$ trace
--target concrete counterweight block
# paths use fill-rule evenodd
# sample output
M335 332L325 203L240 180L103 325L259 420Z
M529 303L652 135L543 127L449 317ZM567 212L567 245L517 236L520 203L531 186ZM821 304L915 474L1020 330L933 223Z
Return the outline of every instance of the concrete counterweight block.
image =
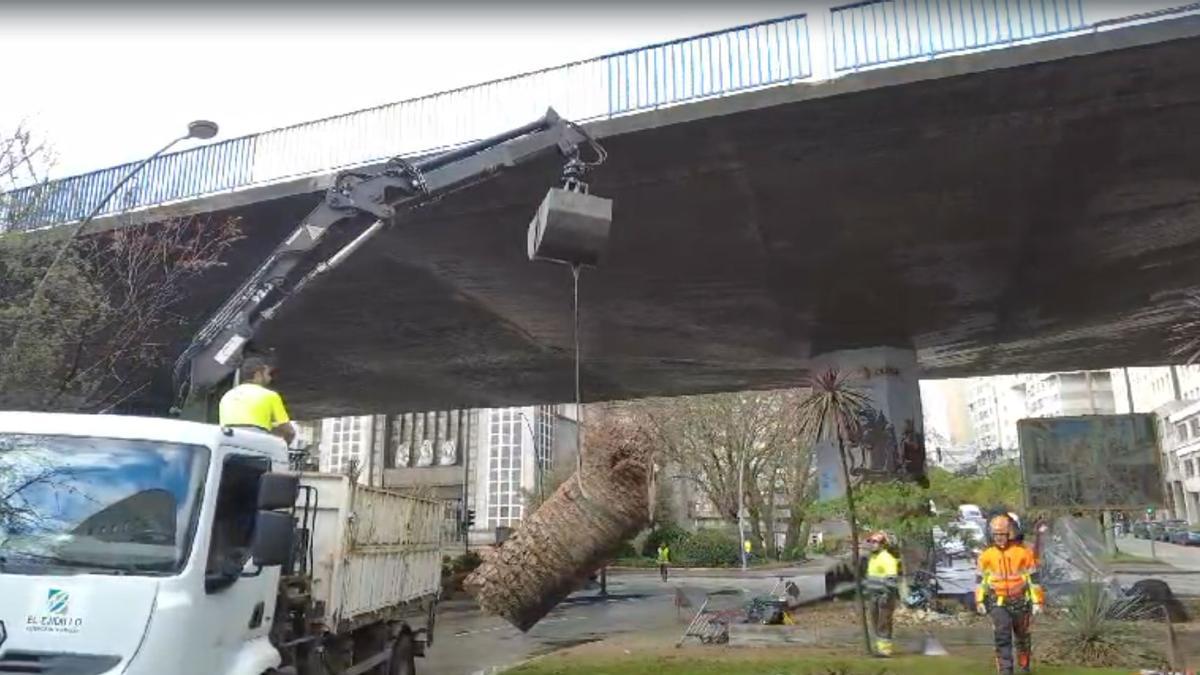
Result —
M528 228L528 255L530 260L558 262L576 266L596 266L607 244L612 220L612 200L561 188L551 188L538 209Z

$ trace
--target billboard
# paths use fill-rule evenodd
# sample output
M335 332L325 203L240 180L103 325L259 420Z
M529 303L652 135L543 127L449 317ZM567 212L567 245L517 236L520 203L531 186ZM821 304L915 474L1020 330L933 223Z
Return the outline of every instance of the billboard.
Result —
M1018 420L1018 437L1027 508L1087 510L1137 510L1163 504L1163 488L1160 464L1159 440L1155 416L1151 414L1120 414Z

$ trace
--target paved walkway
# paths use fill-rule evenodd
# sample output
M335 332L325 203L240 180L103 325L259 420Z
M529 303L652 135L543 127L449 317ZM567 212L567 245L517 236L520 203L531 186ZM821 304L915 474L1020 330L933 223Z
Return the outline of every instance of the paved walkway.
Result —
M1180 571L1196 572L1200 573L1200 547L1187 547L1161 542L1155 542L1153 546L1153 558L1169 565ZM1119 537L1117 543L1118 549L1123 552L1140 557L1151 558L1151 541L1129 537Z
M1124 569L1130 566L1119 563L1113 566L1119 570L1117 576L1122 584L1128 586L1140 579L1155 578L1166 581L1177 595L1195 597L1200 596L1200 547L1185 547L1162 542L1154 542L1154 558L1164 563L1159 570L1147 565L1141 566L1137 571ZM1131 537L1119 537L1117 542L1118 550L1129 554L1147 558L1151 558L1151 546L1148 540L1135 539Z

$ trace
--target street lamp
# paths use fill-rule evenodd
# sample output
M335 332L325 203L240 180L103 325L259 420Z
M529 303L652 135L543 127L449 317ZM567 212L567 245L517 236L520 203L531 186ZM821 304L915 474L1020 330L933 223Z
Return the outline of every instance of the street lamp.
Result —
M739 459L738 474L738 519L739 539L738 546L741 557L741 570L746 571L748 567L748 562L747 553L745 547L746 542L745 531L744 479L745 453L744 449L738 455Z
M47 268L34 290L29 306L34 308L40 300L45 283L69 247L82 231L98 214L117 192L126 183L152 161L183 140L194 139L206 140L214 137L220 129L216 123L208 120L195 120L188 124L186 133L172 140L156 152L140 162L115 185L110 190L76 226L60 247L55 257ZM12 343L15 347L22 332L18 331Z
M206 140L215 137L219 129L218 125L214 122L206 120L195 120L188 124L186 133L172 140L156 152L143 160L122 178L95 206L92 210L77 226L71 238L78 234L104 207L122 186L135 176L149 163L163 154L177 143L190 139Z
M212 139L218 132L219 128L216 123L208 120L196 120L188 123L188 135L184 138L194 138L204 140Z

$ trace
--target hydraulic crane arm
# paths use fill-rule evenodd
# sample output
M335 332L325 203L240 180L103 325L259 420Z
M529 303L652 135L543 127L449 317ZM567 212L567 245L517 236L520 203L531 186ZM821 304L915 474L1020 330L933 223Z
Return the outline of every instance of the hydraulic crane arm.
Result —
M509 167L524 163L555 150L565 158L563 181L579 181L588 165L579 159L579 145L590 142L603 159L603 152L578 125L563 119L551 108L541 120L439 155L413 162L394 157L377 173L343 172L328 190L323 200L207 321L175 363L174 374L177 394L189 417L205 417L207 407L198 409L208 394L238 368L242 350L263 322L272 319L290 297L301 290L308 282L339 263L396 216L398 210L415 208L437 199L454 190L482 181ZM335 235L347 243L328 259L314 263L310 254L327 238Z

